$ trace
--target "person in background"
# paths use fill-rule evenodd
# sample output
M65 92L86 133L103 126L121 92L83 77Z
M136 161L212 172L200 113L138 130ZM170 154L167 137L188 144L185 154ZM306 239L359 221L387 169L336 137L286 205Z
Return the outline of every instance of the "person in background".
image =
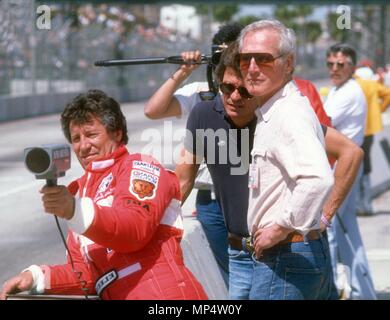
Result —
M384 84L386 72L385 68L381 67L377 67L376 70L374 77L374 81L375 80L378 82L382 84Z
M353 76L356 63L356 52L350 45L341 43L333 45L329 48L326 55L329 74L331 80L334 86L330 91L324 105L326 113L330 116L333 127L348 137L352 140L359 146L363 145L367 109L365 96L361 88ZM328 235L332 257L333 273L337 280L337 264L341 263L350 269L351 277L351 299L377 299L369 269L368 261L365 252L356 217L358 184L361 176L361 169L349 194L338 211L338 219L334 219L332 226L328 230Z
M294 82L302 94L308 98L311 105L313 109L317 116L317 117L321 124L330 127L332 126L330 119L326 113L324 109L322 101L320 96L316 88L313 83L305 79L300 78L296 77L293 77Z
M359 183L357 200L358 202L357 216L372 216L374 213L372 205L370 174L372 170L371 161L371 150L374 140L374 135L383 130L382 117L382 113L385 112L390 104L390 88L388 88L381 83L373 79L373 76L366 72L361 72L362 68L360 67L355 70L354 77L362 89L366 99L367 107L366 124L362 149L364 150L363 173L360 179ZM363 67L365 70L367 67Z
M376 80L374 72L372 68L373 67L373 63L371 60L367 59L364 59L360 61L357 67L354 72L354 75L359 77L360 78L368 80Z

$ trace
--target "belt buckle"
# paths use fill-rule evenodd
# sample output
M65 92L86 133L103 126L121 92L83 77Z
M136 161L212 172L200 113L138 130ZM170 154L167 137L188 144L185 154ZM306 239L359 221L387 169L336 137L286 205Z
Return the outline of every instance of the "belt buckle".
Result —
M251 254L252 254L254 250L253 246L252 237L250 236L245 238L245 247L247 251Z

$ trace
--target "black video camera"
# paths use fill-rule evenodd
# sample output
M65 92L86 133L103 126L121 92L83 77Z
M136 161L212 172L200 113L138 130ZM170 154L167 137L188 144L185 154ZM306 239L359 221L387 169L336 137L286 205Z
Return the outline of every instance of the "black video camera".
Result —
M71 162L70 146L63 144L48 144L37 147L32 147L24 149L24 162L28 170L34 174L37 179L46 179L47 186L55 186L58 178L64 176L66 171L70 168Z

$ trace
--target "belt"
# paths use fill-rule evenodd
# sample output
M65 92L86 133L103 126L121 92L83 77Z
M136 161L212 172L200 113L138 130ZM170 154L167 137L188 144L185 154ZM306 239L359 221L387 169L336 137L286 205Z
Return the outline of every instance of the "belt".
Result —
M228 235L228 242L231 248L242 251L246 251L251 253L255 250L252 243L252 239L250 236L246 237L243 237L230 233ZM299 242L303 242L306 240L316 240L320 238L321 234L319 230L313 230L304 236L297 232L293 232L288 235L287 238L279 242L277 245L284 244Z
M212 201L216 199L214 191L210 190L208 190L198 189L198 191L196 197L196 203L203 204L207 205L208 204Z
M293 232L288 235L285 239L278 243L279 244L283 244L299 242L303 242L309 240L318 240L321 236L321 234L319 230L312 230L304 236L301 234L297 232Z
M254 248L252 242L252 237L248 236L249 237L243 237L230 233L228 235L228 242L231 248L236 249L234 250L246 251L250 253L254 252Z

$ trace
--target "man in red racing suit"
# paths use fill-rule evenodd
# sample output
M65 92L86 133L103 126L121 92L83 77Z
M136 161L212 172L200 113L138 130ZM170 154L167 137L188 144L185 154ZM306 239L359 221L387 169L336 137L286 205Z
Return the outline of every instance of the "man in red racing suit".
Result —
M69 227L67 242L69 252L66 265L33 265L23 271L20 275L8 280L4 286L2 295L27 289L36 293L55 294L97 294L103 299L208 299L201 285L184 265L180 243L183 233L183 229L180 202L180 191L178 179L174 173L166 170L151 157L138 154L129 154L123 143L114 144L113 153L103 152L106 156L91 157L93 147L78 147L78 141L84 139L94 146L99 151L113 140L110 135L97 142L93 141L96 130L100 126L105 130L103 120L91 112L89 119L92 126L88 127L82 123L80 127L83 131L71 137L72 147L87 173L64 189L70 194L65 196L74 200L71 219L64 215ZM48 201L44 196L44 206L47 212L60 216L57 209L49 208ZM27 277L29 284L23 287L21 277ZM56 190L62 186L42 188L44 195L47 189ZM83 154L82 149L89 149L88 153ZM66 207L65 200L62 205Z
M68 222L73 231L68 234L68 246L75 264L75 271L81 273L81 280L91 293L95 291L104 299L206 299L203 289L184 265L180 245L183 229L181 213L179 184L175 174L164 169L157 163L138 154L130 155L123 145L114 152L109 159L93 162L88 166L86 174L69 186L71 193L77 193L75 216ZM80 294L80 283L70 264L55 266L40 266L45 274L45 293ZM145 192L146 187L136 189L141 182L150 187L150 192Z

